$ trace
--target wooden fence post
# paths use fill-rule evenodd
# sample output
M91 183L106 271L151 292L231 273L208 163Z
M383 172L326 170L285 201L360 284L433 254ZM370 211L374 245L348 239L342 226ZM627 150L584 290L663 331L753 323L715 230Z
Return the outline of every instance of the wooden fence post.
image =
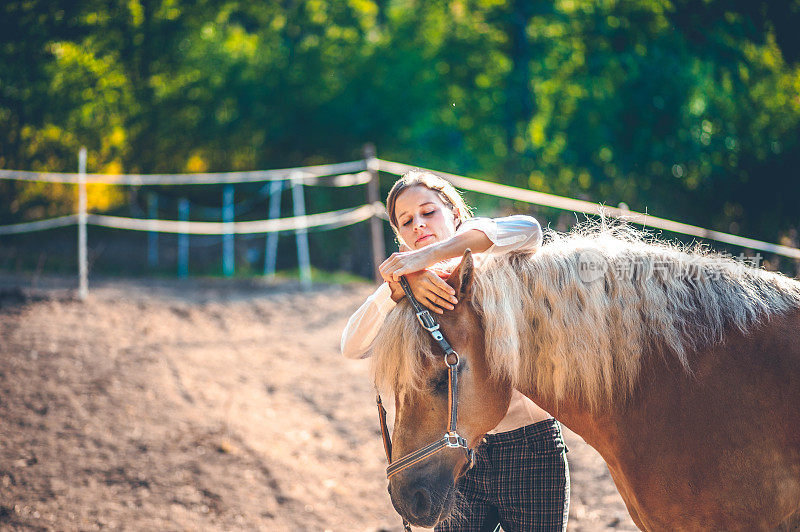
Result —
M379 197L380 193L379 172L379 165L376 155L376 150L374 144L369 143L364 146L363 152L367 168L371 177L366 187L367 201L370 205L380 201ZM385 245L383 229L383 222L377 215L373 215L370 219L370 225L373 265L373 273L376 280L381 283L382 279L377 269L386 257Z

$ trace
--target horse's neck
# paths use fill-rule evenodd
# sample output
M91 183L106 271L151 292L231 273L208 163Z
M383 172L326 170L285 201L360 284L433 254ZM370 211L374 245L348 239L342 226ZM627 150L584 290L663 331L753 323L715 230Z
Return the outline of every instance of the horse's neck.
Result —
M614 417L610 409L604 407L600 410L592 410L583 402L570 397L565 397L557 401L549 397L544 397L536 393L534 389L520 391L572 431L579 435L588 443L599 451L613 445L614 431L609 429L614 426Z

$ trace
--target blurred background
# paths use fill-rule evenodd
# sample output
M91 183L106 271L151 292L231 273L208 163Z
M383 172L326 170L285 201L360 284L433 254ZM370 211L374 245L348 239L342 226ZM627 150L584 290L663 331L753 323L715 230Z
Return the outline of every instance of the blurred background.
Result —
M800 223L800 0L637 0L455 0L434 2L379 0L241 2L233 0L10 1L0 5L0 169L77 172L79 147L88 147L88 172L111 174L205 172L282 168L362 159L364 144L373 142L380 158L615 206L624 201L632 210L797 248ZM89 257L93 274L175 274L176 235L162 235L159 266L148 266L145 233L89 227ZM75 227L0 237L0 272L74 273L76 266ZM0 226L76 213L78 197L75 185L0 180ZM371 276L368 223L310 234L311 263L320 271ZM176 220L179 197L192 201L192 220L220 219L201 214L222 207L222 186L147 186L159 196L157 217ZM89 185L88 211L137 217L148 211L143 186ZM552 228L567 229L577 218L571 213L468 193L467 198L483 214L530 212ZM309 214L360 205L365 201L363 190L306 186L306 208ZM220 236L192 237L190 274L219 275L222 267ZM236 276L258 275L263 271L264 237L236 237ZM236 184L237 220L266 218L267 202L259 195L263 183ZM295 238L287 233L279 240L278 269L297 268ZM797 260L767 254L767 266L797 275ZM396 176L381 174L382 199ZM291 195L283 194L283 214L292 212Z

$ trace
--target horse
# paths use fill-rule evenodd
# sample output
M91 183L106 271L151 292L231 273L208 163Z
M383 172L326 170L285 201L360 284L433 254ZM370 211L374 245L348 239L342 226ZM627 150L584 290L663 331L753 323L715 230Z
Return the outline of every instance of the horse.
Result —
M800 524L800 282L780 274L752 267L732 258L663 241L628 226L604 227L548 234L548 242L536 251L489 256L479 264L467 250L447 281L457 292L459 304L439 317L440 330L459 355L456 429L472 448L504 417L513 388L520 391L593 446L604 460L635 524L642 530L790 530ZM394 456L400 458L441 437L448 420L448 370L438 346L418 322L406 298L390 312L374 344L373 371L376 387L395 396ZM461 449L445 449L390 476L389 491L395 510L412 524L429 527L448 517L456 505L456 482L470 465Z

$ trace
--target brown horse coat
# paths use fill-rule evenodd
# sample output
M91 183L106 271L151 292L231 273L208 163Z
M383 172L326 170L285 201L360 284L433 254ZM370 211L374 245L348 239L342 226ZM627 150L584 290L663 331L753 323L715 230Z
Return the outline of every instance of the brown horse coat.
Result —
M776 317L747 334L732 330L723 343L701 350L692 357L693 374L687 374L682 368L654 356L642 369L642 379L633 396L622 404L612 404L593 412L568 397L556 403L529 387L521 391L580 435L602 455L635 523L644 530L752 530L791 529L800 525L800 335L800 310L786 316Z
M590 443L603 456L634 521L643 530L789 530L800 524L800 283L780 275L745 267L719 257L688 254L671 246L646 242L628 232L620 236L607 233L583 235L556 242L536 253L502 257L473 271L470 260L464 261L449 279L460 295L458 307L440 318L442 330L465 362L458 423L459 431L473 445L501 419L512 386L518 389ZM399 305L390 315L376 343L375 382L396 392L395 445L399 456L439 436L445 409L429 384L441 377L440 357L405 305ZM389 487L396 507L408 520L429 523L446 517L453 502L452 488L465 463L453 453L440 453L435 459L393 477ZM578 274L586 255L602 264L600 277L586 279ZM412 501L423 495L435 505L423 516L415 516ZM619 264L635 264L631 275L620 275Z

